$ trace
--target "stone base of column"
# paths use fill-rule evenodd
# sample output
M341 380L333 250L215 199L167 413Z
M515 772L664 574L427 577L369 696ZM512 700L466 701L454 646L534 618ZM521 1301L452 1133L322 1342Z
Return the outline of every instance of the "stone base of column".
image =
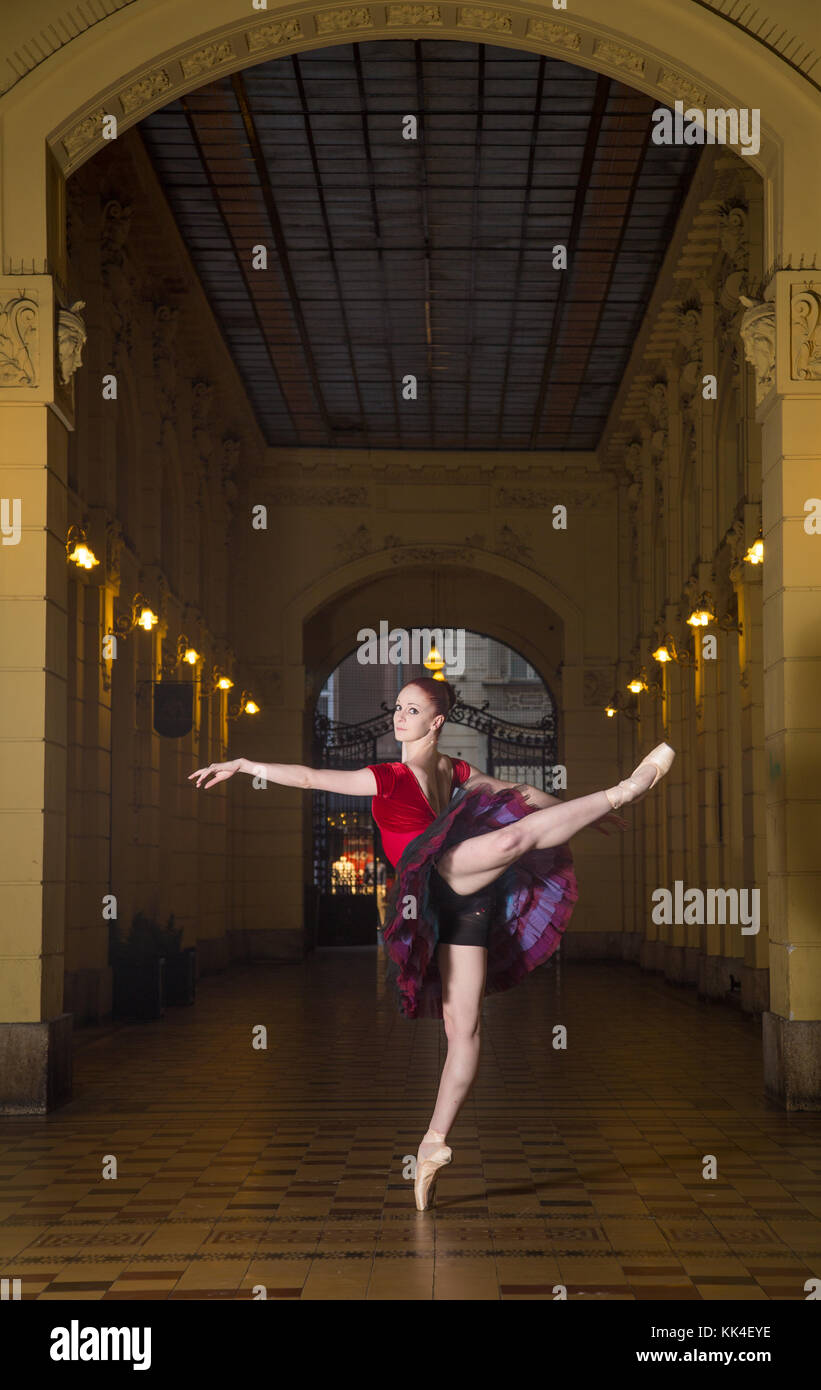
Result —
M665 977L669 982L681 985L696 983L698 978L698 969L699 953L698 948L690 948L669 943L664 943L663 964L663 970Z
M561 952L562 960L613 960L638 961L641 944L641 934L637 932L580 931L575 933L571 929L562 937Z
M821 1020L790 1021L767 1010L762 1015L762 1029L765 1094L787 1110L821 1111Z
M229 932L231 960L246 963L269 960L274 961L302 960L305 956L305 934L302 928L263 928L255 929L234 929Z
M639 962L641 969L650 972L662 972L664 967L666 943L662 939L648 940L644 939L641 944L639 955Z
M64 1013L50 1020L41 1022L0 1023L0 1115L26 1115L47 1113L71 1099L72 1071L72 1014Z
M94 1025L112 1019L112 970L110 966L98 968L88 968L64 972L64 1010L73 1015L75 1026Z

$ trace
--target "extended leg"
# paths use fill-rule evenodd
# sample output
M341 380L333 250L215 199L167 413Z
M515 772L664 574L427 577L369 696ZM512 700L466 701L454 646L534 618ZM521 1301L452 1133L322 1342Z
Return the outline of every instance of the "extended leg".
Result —
M581 830L601 819L612 810L612 801L604 790L537 811L510 825L464 841L446 851L437 861L437 870L455 892L465 894L476 892L500 876L508 866L530 850L551 847L564 843ZM649 786L655 775L655 770L651 764L644 764L632 775L639 785Z
M443 1015L448 1044L447 1058L441 1075L436 1104L429 1129L419 1149L419 1158L423 1159L441 1146L473 1084L478 1070L480 1055L480 1019L487 969L487 951L484 947L439 944L437 955L443 990Z

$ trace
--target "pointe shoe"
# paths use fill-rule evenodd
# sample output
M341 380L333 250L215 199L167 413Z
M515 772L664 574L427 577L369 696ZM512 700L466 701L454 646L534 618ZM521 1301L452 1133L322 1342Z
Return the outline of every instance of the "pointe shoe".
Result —
M414 1192L417 1210L422 1211L429 1209L433 1204L435 1193L435 1183L439 1170L452 1161L452 1149L443 1144L424 1160L417 1160ZM445 1136L430 1129L427 1133L443 1141Z
M675 757L675 752L669 744L662 742L647 755L634 771L629 778L622 781L615 787L604 791L613 810L617 810L626 803L632 803L646 795L669 770ZM637 785L634 780L640 769L649 765L655 768L655 777L645 788Z

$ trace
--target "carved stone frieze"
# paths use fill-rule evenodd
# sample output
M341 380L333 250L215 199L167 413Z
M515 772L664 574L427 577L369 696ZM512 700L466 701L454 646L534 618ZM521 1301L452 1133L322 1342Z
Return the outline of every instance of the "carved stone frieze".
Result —
M82 364L82 349L87 339L87 330L80 311L85 307L85 301L78 300L69 308L59 308L57 315L57 344L60 380L64 386L68 386L74 374Z
M62 138L62 143L67 156L72 160L97 139L101 136L103 119L108 114L104 108L100 107L86 116L68 131Z
M803 287L791 286L791 340L792 380L821 380L821 332L818 327L821 316L821 288L810 281Z
M775 377L775 307L773 302L755 301L742 295L739 300L746 307L739 326L739 333L743 341L746 359L753 365L756 381L756 404L760 404L773 384Z
M370 9L366 6L354 6L335 9L321 12L314 17L317 35L322 35L366 29L374 27L374 21Z
M599 39L595 46L594 53L604 61L614 66L626 69L632 73L641 75L645 72L646 61L644 57L630 48L607 39Z
M294 18L285 20L268 22L250 31L246 36L248 50L255 53L267 48L276 47L284 43L296 41L304 37L302 28L299 19Z
M36 290L27 292L22 287L20 292L4 297L0 294L0 387L37 387L39 383L39 297Z
M399 26L423 25L433 27L442 25L441 11L439 5L431 4L396 3L386 5L388 27Z
M226 39L202 47L181 59L181 67L185 78L195 77L211 71L216 67L235 58L232 44Z
M474 5L459 6L457 22L458 26L499 33L512 33L512 18L511 13L497 9Z
M580 33L563 24L543 19L529 19L527 35L540 38L556 46L575 51L580 50L582 39Z
M675 99L680 99L689 106L704 108L708 105L708 96L704 90L700 89L679 73L669 69L663 69L658 78L657 85L661 90L670 95Z
M126 87L120 94L120 99L124 113L128 115L148 104L171 88L171 80L169 74L165 68L160 67L144 75Z

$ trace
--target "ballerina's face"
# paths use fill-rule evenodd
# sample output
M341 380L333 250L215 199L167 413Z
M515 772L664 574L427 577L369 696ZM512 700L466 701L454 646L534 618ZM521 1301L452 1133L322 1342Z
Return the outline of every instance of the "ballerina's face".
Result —
M403 688L397 696L394 711L394 730L396 739L401 742L411 742L437 732L440 725L434 728L434 720L440 719L433 700L421 690L411 684Z

